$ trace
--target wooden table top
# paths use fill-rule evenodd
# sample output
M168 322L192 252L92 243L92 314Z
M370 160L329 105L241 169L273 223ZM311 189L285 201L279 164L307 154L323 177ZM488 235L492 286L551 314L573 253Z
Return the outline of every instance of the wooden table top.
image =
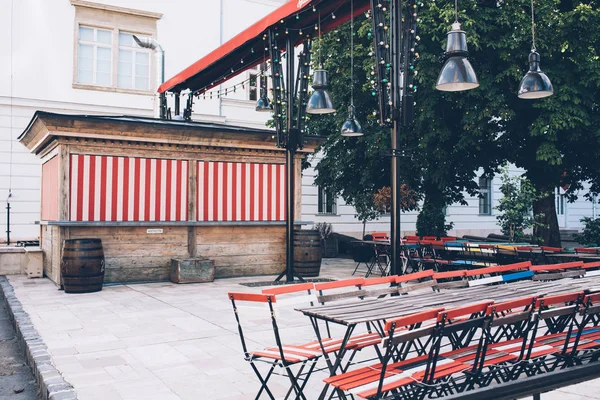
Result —
M295 309L308 316L347 326L361 323L382 321L402 317L436 307L454 308L487 300L506 301L529 296L541 296L585 290L595 292L600 290L600 276L575 279L568 278L552 281L520 281L502 285L490 286L480 286L465 288L444 289L439 292L430 292L410 293L406 295L376 299L355 300L326 305Z

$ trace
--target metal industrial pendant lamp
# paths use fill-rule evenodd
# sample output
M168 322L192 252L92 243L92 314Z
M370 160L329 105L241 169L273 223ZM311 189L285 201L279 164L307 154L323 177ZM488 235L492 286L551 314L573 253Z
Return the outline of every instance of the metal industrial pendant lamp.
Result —
M273 107L269 99L266 95L267 94L263 92L257 102L255 110L259 112L271 112L273 111Z
M321 35L320 12L319 10L319 19L318 23L319 35L319 69L314 71L312 86L314 90L307 103L306 112L310 114L327 114L336 112L327 90L327 71L323 70L321 62L321 46L322 48Z
M529 55L529 70L521 81L518 93L518 97L522 99L537 99L547 97L553 95L553 87L547 75L540 70L540 55L537 53L535 43L535 33L534 10L533 0L531 0L532 32L532 49Z
M355 108L353 102L353 92L354 84L353 80L354 54L354 12L353 1L351 1L351 103L348 109L349 114L347 119L344 123L341 128L341 135L346 137L359 136L363 135L362 129L355 117Z
M436 85L437 90L450 92L470 90L480 86L474 70L467 58L468 54L466 35L458 21L458 7L457 0L455 0L455 21L452 25L452 30L448 32L446 52L445 53L448 58L443 66L438 78Z
M348 109L348 115L347 119L344 123L341 128L341 135L346 137L350 137L363 136L362 127L358 122L355 117L355 108L353 104L351 104Z

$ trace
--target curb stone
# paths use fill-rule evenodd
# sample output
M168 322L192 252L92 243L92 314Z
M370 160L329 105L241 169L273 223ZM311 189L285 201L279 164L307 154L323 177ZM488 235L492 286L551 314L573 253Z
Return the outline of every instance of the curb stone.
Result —
M24 311L20 302L16 297L14 293L14 289L5 276L0 276L0 300L4 300L10 320L15 330L18 342L21 348L24 349L27 363L36 379L41 395L41 400L77 400L77 395L72 385L65 381L61 374L52 363L52 358L46 346L37 331L34 327L28 314Z

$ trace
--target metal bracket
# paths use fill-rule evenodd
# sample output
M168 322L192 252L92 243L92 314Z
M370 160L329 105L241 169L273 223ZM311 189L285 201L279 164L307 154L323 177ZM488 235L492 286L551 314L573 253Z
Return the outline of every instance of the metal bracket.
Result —
M288 135L285 131L284 118L285 113L284 106L284 97L281 93L285 93L285 89L282 64L280 62L281 52L274 31L272 29L267 33L268 49L271 61L271 74L273 97L273 116L276 133L277 147L284 148L287 146L288 139Z
M185 121L191 121L192 111L193 113L193 108L194 100L193 102L194 93L190 92L187 99L185 108L183 111L183 117Z
M391 74L388 73L391 67L390 53L388 37L388 30L381 28L387 26L388 22L380 0L371 0L372 28L373 46L374 50L377 94L379 106L380 125L391 125L391 111L391 98L390 94Z
M303 148L304 140L304 133L306 129L306 104L308 96L308 92L311 55L312 41L309 39L304 42L304 50L299 56L299 62L298 66L294 96L297 104L296 119L297 139L298 137L297 147L301 149Z

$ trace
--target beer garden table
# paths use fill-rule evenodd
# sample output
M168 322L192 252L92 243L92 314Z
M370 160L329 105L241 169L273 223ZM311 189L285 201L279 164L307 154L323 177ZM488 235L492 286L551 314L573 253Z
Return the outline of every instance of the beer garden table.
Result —
M385 298L369 299L362 300L358 299L335 304L295 309L309 317L318 340L320 342L331 377L345 371L342 361L347 352L352 349L351 338L356 327L361 324L371 326L381 337L385 337L384 325L387 320L403 317L438 306L453 308L489 299L506 301L526 295L545 295L551 292L560 291L563 285L558 285L554 282L541 282L523 281L500 286L482 286L470 288L447 290L439 292L423 292ZM337 324L346 328L339 351L334 361L330 359L323 346L323 338L318 322ZM325 398L329 384L325 384L319 399ZM339 398L347 398L342 391L338 391ZM564 290L573 290L573 286L565 285ZM381 358L378 349L377 354Z

